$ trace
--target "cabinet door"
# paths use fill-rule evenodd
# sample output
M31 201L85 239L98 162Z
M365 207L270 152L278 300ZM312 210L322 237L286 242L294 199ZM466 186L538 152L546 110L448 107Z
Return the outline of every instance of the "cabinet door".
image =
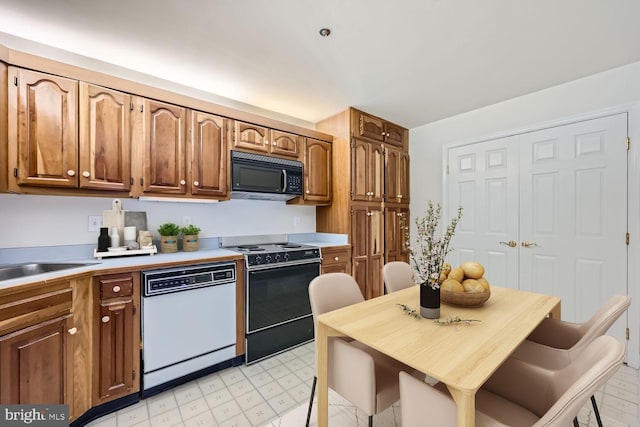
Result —
M367 298L374 298L384 294L384 290L382 276L382 268L384 264L384 218L382 208L378 207L368 209L367 214L369 218L368 230L369 234L368 243L368 254L369 258L367 290Z
M324 274L334 272L340 272L348 274L351 274L351 265L350 248L333 248L329 247L327 248L322 248L322 258L321 273Z
M294 158L298 158L300 153L300 136L295 134L285 132L276 130L270 130L270 152L274 154L283 155Z
M387 146L385 149L385 194L385 201L393 203L409 203L409 154L401 150Z
M228 194L227 183L227 139L228 119L201 112L195 111L192 114L191 126L190 159L188 163L191 169L191 193L197 195L211 196L220 198L224 198Z
M369 164L368 171L367 184L369 196L367 200L371 201L382 202L384 190L384 154L382 144L376 143L369 143L369 149L368 160Z
M133 385L133 307L132 299L101 301L100 307L99 345L98 352L99 361L98 372L99 400L103 400L125 395L132 391Z
M128 191L131 186L131 141L130 114L132 106L130 95L82 82L80 86L80 175L80 187L84 188L123 191Z
M405 234L408 230L409 222L409 212L407 208L385 208L384 223L385 221L385 262L400 261L409 262L409 254Z
M351 213L351 235L350 235L352 247L352 275L358 284L362 293L365 298L367 297L368 269L369 261L368 253L369 225L369 217L367 208L360 206L352 206Z
M10 113L17 122L17 181L18 185L72 188L78 187L78 161L77 154L78 136L77 125L78 81L11 67L11 72L17 87L17 97L10 96Z
M173 105L151 100L145 100L143 104L144 153L143 180L143 191L148 192L174 194L186 194L185 126L187 109Z
M330 143L310 138L307 138L305 142L304 175L305 190L304 195L305 200L321 202L330 202L332 193L332 158L332 146Z
M0 338L0 404L68 404L67 386L72 387L72 359L68 353L67 338L72 316L68 315L32 326Z
M351 200L356 201L367 201L371 196L368 183L368 170L370 166L369 157L369 142L357 138L353 138L351 146Z
M394 125L390 123L385 123L385 128L384 142L401 147L404 147L404 136L405 132L404 128Z
M236 121L233 142L234 148L248 149L254 151L265 153L269 153L268 136L268 128L263 127L252 124Z
M382 142L384 140L385 134L384 121L375 117L359 112L358 128L358 132L359 136L371 139Z

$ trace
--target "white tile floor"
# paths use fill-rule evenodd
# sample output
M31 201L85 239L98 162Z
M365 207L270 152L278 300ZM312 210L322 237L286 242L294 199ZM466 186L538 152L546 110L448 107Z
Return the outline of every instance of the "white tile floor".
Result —
M107 415L88 424L93 427L168 427L172 426L199 427L303 427L305 422L310 389L314 373L314 344L310 343L252 365L229 368L151 397L116 413ZM609 427L640 427L639 398L640 379L638 370L623 366L596 396L604 426ZM330 392L330 427L367 427L367 416L337 394ZM374 427L401 427L399 402L374 418ZM597 425L589 403L579 414L580 426L591 427ZM315 426L315 404L310 425Z

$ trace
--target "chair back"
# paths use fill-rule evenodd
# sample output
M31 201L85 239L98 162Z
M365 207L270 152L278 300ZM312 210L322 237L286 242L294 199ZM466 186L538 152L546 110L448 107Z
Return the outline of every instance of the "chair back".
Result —
M590 397L608 381L622 364L625 356L625 346L619 339L606 335L602 335L593 340L581 353L579 357L564 369L554 372L549 385L548 392L544 394L546 410L541 418L534 426L564 426L571 425L573 419Z
M582 332L582 336L570 350L572 359L578 354L591 342L597 337L605 334L613 324L622 314L626 312L630 305L632 299L628 296L622 295L614 295L586 322L578 328Z
M318 276L311 281L308 289L311 308L315 324L317 315L364 301L364 298L357 283L353 277L345 273L327 273Z
M408 263L401 261L394 261L388 263L383 266L382 272L384 283L387 293L391 293L415 285L413 274L411 267Z

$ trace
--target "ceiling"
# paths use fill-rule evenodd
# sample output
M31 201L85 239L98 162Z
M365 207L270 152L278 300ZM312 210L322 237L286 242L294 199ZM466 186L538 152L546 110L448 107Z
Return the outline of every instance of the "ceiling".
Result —
M640 0L317 0L0 0L0 32L49 45L313 123L353 106L410 128L640 60ZM323 39L318 32L323 27L331 28L331 35Z

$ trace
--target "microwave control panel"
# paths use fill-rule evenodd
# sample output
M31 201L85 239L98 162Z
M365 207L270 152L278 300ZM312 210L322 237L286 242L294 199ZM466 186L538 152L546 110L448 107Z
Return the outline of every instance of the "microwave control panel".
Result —
M302 194L302 176L299 174L289 174L291 175L287 175L287 192Z

